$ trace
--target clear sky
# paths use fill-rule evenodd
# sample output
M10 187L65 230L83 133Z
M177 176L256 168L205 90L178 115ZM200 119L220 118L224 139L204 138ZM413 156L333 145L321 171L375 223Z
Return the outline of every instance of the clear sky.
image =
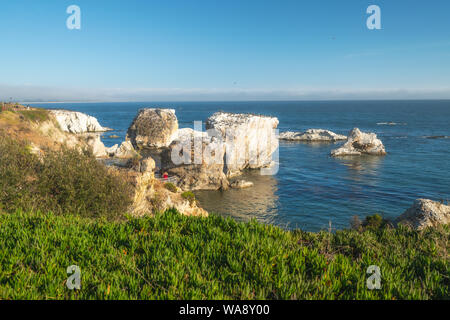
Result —
M37 101L62 100L115 100L134 101L165 100L344 99L437 98L450 98L450 1L446 0L344 0L292 0L156 0L69 0L17 0L0 2L0 99ZM74 4L81 8L81 30L70 30L66 27L67 7ZM377 4L381 9L381 30L369 30L366 25L368 5Z

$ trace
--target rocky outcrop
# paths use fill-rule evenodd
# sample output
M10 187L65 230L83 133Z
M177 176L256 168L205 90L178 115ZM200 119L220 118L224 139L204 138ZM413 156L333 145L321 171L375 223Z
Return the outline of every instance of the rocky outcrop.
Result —
M337 134L333 132L328 130L318 129L309 129L304 132L291 132L291 131L280 133L279 138L280 140L295 141L303 141L318 142L322 141L327 142L333 142L341 140L346 140L347 138L346 136Z
M385 148L382 142L377 137L375 133L367 133L361 132L358 128L354 128L349 134L347 141L344 145L339 148L332 150L331 155L334 156L363 155L361 154L376 155L385 155L386 153Z
M196 216L200 216L204 217L208 216L208 212L198 206L196 201L191 201L185 198L178 192L172 192L164 187L164 183L154 178L155 162L152 158L146 158L134 164L130 169L111 169L114 170L120 170L124 171L133 188L133 202L129 209L132 214L136 216L142 216L158 212L163 212L168 209L173 208L177 209L182 215Z
M106 152L108 156L117 158L122 159L131 158L137 155L137 152L135 151L133 146L130 141L123 141L120 146L117 144L109 148L106 148Z
M178 186L183 190L208 190L227 189L229 184L226 176L224 173L224 165L223 161L225 148L221 140L210 136L205 132L197 132L189 128L178 130L178 135L171 145L161 153L161 163L162 171L166 171L171 177L176 177Z
M244 180L235 180L237 181L233 181L230 185L231 188L240 189L252 187L254 185L253 182Z
M444 225L450 223L450 206L439 202L434 201L427 199L417 199L414 203L412 207L408 209L400 216L394 221L398 226L398 224L407 225L415 229L421 230L427 227L435 227L439 225Z
M237 114L221 112L217 112L207 119L206 124L206 130L213 130L219 133L225 146L225 152L226 160L224 169L227 177L230 177L241 174L242 170L249 168L254 169L268 167L272 165L272 155L278 147L278 141L275 131L279 122L277 118L259 115L245 114Z
M135 149L168 147L177 136L178 126L177 118L173 109L160 109L148 108L139 110L139 111L128 130L126 140L131 142Z
M92 150L93 155L98 158L102 158L110 156L108 155L107 149L101 140L100 135L101 134L83 134L79 137L85 140L87 144Z
M96 118L83 113L79 112L64 110L50 110L50 112L56 119L61 129L66 132L75 133L98 132L102 132L110 130L110 129L101 126Z

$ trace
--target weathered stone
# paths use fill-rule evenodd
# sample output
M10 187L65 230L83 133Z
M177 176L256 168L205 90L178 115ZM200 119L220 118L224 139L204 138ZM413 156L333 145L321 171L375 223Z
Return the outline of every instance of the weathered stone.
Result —
M221 135L225 145L226 160L225 167L225 174L229 177L241 174L242 170L248 168L254 169L268 167L273 164L272 155L278 147L278 141L275 131L279 122L277 118L258 115L246 114L237 114L221 112L217 112L206 120L206 129L209 130L213 129Z
M291 131L280 133L279 138L280 140L297 141L309 141L313 142L317 141L332 142L342 140L346 140L347 138L346 136L337 134L333 132L328 130L318 129L309 129L304 132L291 132Z
M152 109L148 108L139 110L138 114L133 121L127 132L126 140L130 141L136 149L149 148L157 148L168 147L177 136L178 126L178 122L175 114L175 110L171 109Z
M101 140L100 135L101 134L97 134L93 133L91 134L85 133L87 134L80 134L79 136L80 138L85 140L87 144L92 150L93 155L98 158L102 158L110 156L109 155L106 148Z
M408 209L401 215L395 220L396 224L400 224L407 225L419 230L423 229L427 227L436 227L434 226L449 224L450 222L450 206L448 205L427 199L416 199L412 207Z
M331 155L334 156L360 155L364 154L373 155L385 155L386 153L385 148L382 142L377 137L375 133L367 133L361 132L358 128L354 128L350 133L346 143L341 147L331 151Z
M132 214L136 216L140 216L152 214L156 212L163 212L168 209L173 208L177 209L183 215L208 217L208 212L199 206L196 201L190 201L182 197L180 193L168 190L164 187L164 183L154 178L155 160L149 157L142 160L135 166L128 170L122 169L115 169L125 171L133 188L133 202L129 209Z
M121 143L121 144L115 151L113 156L117 158L129 158L133 157L137 155L137 153L134 149L132 143L129 141L125 141Z
M230 185L231 188L240 189L252 187L254 185L253 182L244 180L235 180L237 181L233 181Z
M102 132L110 130L110 129L101 126L96 118L83 113L79 112L64 110L50 110L50 113L53 114L62 130L67 132L74 133L98 132Z
M183 190L207 190L228 189L228 181L224 171L223 159L224 155L224 146L220 139L208 136L207 132L197 132L191 129L187 128L185 129L180 129L177 139L166 149L161 154L161 163L162 171L166 171L169 175L177 177L177 185Z

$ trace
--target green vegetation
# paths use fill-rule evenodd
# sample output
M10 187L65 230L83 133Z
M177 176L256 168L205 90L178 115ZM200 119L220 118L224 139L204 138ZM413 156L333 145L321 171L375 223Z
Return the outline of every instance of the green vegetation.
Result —
M164 187L168 190L174 193L178 192L177 191L177 187L173 184L174 183L168 182L164 184Z
M186 191L181 194L181 197L189 201L191 205L196 201L196 198L194 193L190 191Z
M417 232L406 228L392 229L388 227L358 231L352 230L339 231L333 234L327 232L309 233L298 231L286 231L276 227L255 222L243 223L213 215L208 218L185 217L172 210L152 217L130 218L126 221L109 221L69 215L65 216L40 213L26 213L19 210L13 214L0 214L0 297L4 299L431 299L448 299L450 286L448 253L449 226ZM67 277L66 267L77 264L81 269L81 290L69 291L65 285ZM368 290L366 270L372 264L381 268L381 290Z
M50 119L48 110L39 108L29 108L24 106L17 103L10 103L0 102L0 112L9 112L16 113L20 115L21 119L34 122L42 122Z
M46 150L40 157L30 152L30 148L26 143L9 138L2 134L0 138L0 208L7 212L13 212L17 209L50 211L60 214L68 213L86 216L107 216L112 218L122 216L131 202L130 188L123 179L109 174L107 168L96 160L89 152L81 153L77 151L64 148L58 151Z
M43 122L50 119L49 117L49 113L47 110L43 109L36 109L32 110L21 110L16 112L21 115L23 119L28 120L34 122Z

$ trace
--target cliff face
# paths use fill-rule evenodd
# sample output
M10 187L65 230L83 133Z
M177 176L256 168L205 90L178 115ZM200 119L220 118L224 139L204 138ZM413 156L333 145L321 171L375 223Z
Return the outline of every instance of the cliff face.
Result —
M239 175L242 170L249 168L254 169L266 167L272 165L272 155L278 147L278 141L274 129L276 129L279 123L278 118L257 115L245 114L235 114L222 112L218 112L209 117L206 123L206 130L212 129L218 131L221 135L224 142L226 155L225 172L228 177Z
M66 132L74 133L101 132L107 131L110 129L101 126L96 118L83 113L79 112L64 110L50 110L49 112L55 117L61 129Z
M130 213L136 216L143 216L157 211L163 212L168 209L175 208L184 215L193 216L200 216L204 217L208 216L208 212L198 206L196 201L191 201L184 198L179 190L171 191L166 188L163 182L154 177L155 161L151 158L145 158L129 169L124 169L110 168L111 171L125 176L133 187L133 202L130 208Z

